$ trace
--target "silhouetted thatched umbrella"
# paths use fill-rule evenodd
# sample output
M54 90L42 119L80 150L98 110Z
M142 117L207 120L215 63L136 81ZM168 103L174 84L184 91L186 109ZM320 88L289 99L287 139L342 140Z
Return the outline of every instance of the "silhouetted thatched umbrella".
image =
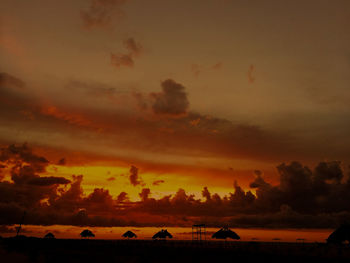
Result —
M168 236L168 238L172 238L173 237L167 230L163 230L162 228L162 230L156 233L152 238L153 239L166 239Z
M86 229L84 230L80 233L80 236L83 238L95 237L96 236L92 233L93 232L87 229Z
M53 234L50 232L48 233L43 237L49 239L54 239L55 238L54 234Z
M128 238L137 238L137 235L131 231L129 231L125 232L122 236L122 237L130 239Z
M212 235L212 238L219 239L224 239L226 240L227 238L236 239L240 239L240 237L233 231L226 227L221 229Z
M346 241L350 242L350 225L348 224L344 224L338 228L332 233L330 235L327 239L327 243L340 244Z

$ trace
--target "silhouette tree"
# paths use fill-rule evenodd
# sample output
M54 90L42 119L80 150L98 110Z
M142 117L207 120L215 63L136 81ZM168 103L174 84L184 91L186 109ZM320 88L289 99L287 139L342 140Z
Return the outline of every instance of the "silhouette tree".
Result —
M222 239L226 240L227 238L236 239L240 239L240 237L233 231L226 227L222 228L218 231L212 235L212 238L218 239Z
M53 233L50 232L48 233L44 236L44 238L49 239L55 239L55 237Z
M350 225L348 224L344 224L338 228L332 233L330 235L327 239L327 243L338 244L340 244L346 241L348 241L350 244Z
M80 236L83 238L95 237L96 236L92 233L93 232L87 229L86 229L84 230L80 233Z
M125 232L122 236L122 237L130 239L131 238L137 238L137 235L131 231L129 231Z
M162 228L162 230L156 233L152 238L153 239L161 239L166 240L166 238L173 238L173 236L165 229L164 231Z

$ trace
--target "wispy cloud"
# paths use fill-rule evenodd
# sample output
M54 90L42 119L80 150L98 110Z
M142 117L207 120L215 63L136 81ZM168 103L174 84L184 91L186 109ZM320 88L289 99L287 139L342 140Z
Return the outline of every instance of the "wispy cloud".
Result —
M89 7L81 11L80 13L84 28L90 30L96 28L106 28L112 26L113 19L118 18L123 16L124 14L122 7L128 0L90 0L90 4Z
M197 63L191 64L191 71L193 75L197 78L203 73L206 73L214 70L218 70L222 69L223 65L223 63L222 62L218 62L211 66L207 66L200 64L195 64Z
M252 66L251 64L248 70L247 75L247 76L249 83L253 84L255 81L255 77L254 75L255 71L255 67L252 63Z
M131 68L134 67L135 61L134 63L135 58L139 57L143 52L143 47L140 43L135 41L134 38L129 38L124 41L124 46L128 51L128 53L111 53L110 58L111 56L111 62L112 66L117 67L115 68L127 67Z

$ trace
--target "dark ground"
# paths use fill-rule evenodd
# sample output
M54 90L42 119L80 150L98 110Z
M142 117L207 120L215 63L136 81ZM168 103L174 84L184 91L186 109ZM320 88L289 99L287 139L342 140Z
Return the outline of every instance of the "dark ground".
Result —
M74 262L176 262L184 263L189 262L280 262L284 263L289 262L297 263L306 262L350 262L350 246L339 246L329 245L322 243L274 243L252 242L218 242L196 243L189 241L167 241L135 240L78 240L26 238L4 238L0 240L0 262L59 262L63 263Z

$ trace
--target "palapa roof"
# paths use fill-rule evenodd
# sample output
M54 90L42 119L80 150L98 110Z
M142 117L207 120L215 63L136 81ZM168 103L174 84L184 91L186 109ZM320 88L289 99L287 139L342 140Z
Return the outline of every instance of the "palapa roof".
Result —
M122 237L127 238L137 238L137 235L131 231L129 231L125 232L122 236Z
M84 230L80 233L81 238L82 237L94 237L96 236L92 233L93 232L87 229L86 229Z
M46 238L51 238L51 239L55 238L54 234L50 232L48 233L43 237Z
M174 237L165 229L164 231L162 228L162 230L156 233L152 238L153 239L159 239L157 238L163 239L170 238Z
M350 225L348 224L344 224L338 228L332 233L330 235L327 239L327 242L330 243L338 243L338 244L342 243L346 241L350 242Z
M240 239L240 237L233 231L226 227L224 228L222 228L218 231L212 235L212 238L219 239L225 239L229 238L234 239Z

